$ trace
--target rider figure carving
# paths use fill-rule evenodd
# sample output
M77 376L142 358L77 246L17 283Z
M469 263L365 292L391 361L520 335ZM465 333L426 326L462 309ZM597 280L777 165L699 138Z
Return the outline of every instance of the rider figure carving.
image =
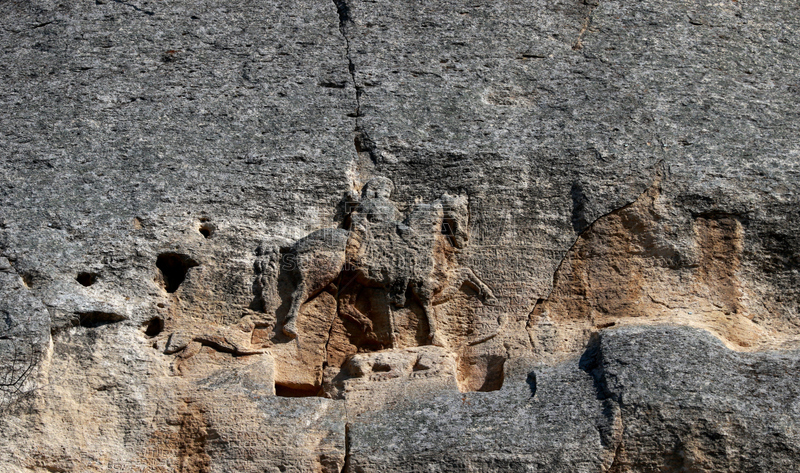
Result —
M394 187L390 179L379 177L366 182L360 198L353 192L344 197L345 210L354 207L345 217L346 228L318 230L299 240L280 257L291 263L287 268L296 285L291 297L291 305L284 319L283 333L292 338L297 336L297 318L301 305L338 280L339 314L361 324L366 334L372 332L372 321L356 308L359 290L365 286L385 289L389 305L400 308L406 306L406 294L411 294L423 309L428 323L431 343L443 346L445 342L437 328L433 299L445 300L466 283L473 286L483 300L493 299L491 291L469 268L460 266L449 251L437 250L442 242L442 232L447 228L446 236L454 248L462 248L468 239L468 211L466 197L445 195L430 204L419 203L413 206L406 220L401 222L401 214L390 199ZM389 320L393 347L397 335L390 306ZM354 278L349 281L341 279L345 276Z
M372 178L365 184L359 204L350 214L350 234L346 249L346 259L351 268L367 273L365 279L374 281L379 280L394 272L393 266L398 263L382 253L403 242L397 241L398 230L406 226L401 221L402 215L390 199L394 186L390 179L383 177ZM353 318L355 300L357 295L343 287L340 296L340 311L345 311ZM399 308L405 304L405 287L401 282L388 289L391 303ZM376 240L383 240L379 244Z
M376 177L367 182L362 191L362 196L360 202L350 215L351 222L350 235L347 245L347 261L356 267L362 266L358 263L373 238L374 230L380 235L389 230L393 233L395 226L399 224L400 212L389 199L394 188L392 181L383 177Z

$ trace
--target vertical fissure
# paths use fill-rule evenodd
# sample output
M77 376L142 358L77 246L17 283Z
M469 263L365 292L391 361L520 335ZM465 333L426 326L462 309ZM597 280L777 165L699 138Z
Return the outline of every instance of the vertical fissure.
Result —
M602 334L595 333L591 337L584 352L579 361L579 369L591 376L594 386L596 399L601 402L603 420L595 425L599 435L604 451L604 471L608 471L617 464L619 452L624 440L624 422L621 396L610 388L606 375L605 356L603 349Z
M339 29L345 41L346 55L348 62L348 68L354 88L355 92L356 109L353 115L355 122L354 130L355 132L354 145L359 156L363 154L368 155L373 164L377 164L377 154L374 143L365 131L360 120L362 115L361 100L363 89L358 83L356 79L356 71L355 64L352 57L352 51L350 39L348 35L348 29L353 23L350 8L346 0L333 0L334 5L336 6L339 19Z
M355 114L356 124L358 127L358 119L361 115L360 104L362 89L356 81L355 70L355 65L352 58L350 40L347 33L347 29L352 22L352 20L349 6L345 0L333 0L336 7L339 19L339 29L345 41L346 55L348 62L348 68L354 87L356 94L356 110Z
M350 429L350 424L348 421L345 425L345 460L340 473L345 473L349 471L350 461L350 450L351 446Z

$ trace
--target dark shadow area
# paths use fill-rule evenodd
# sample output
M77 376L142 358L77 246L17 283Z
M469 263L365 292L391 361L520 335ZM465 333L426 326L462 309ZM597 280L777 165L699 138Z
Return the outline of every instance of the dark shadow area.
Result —
M118 314L96 311L88 312L77 313L78 319L78 324L83 327L94 328L114 323L120 322L126 319L124 316Z
M534 372L530 372L527 377L526 379L526 383L528 384L530 392L531 392L531 397L534 397L536 393L537 389L537 380L536 373Z
M82 272L77 275L76 280L78 282L82 285L86 287L92 286L97 280L99 274L87 272Z
M579 368L588 374L593 377L596 393L597 400L604 400L608 398L605 383L604 374L602 368L602 354L600 336L594 332L591 336L586 348L579 361Z
M586 220L586 204L588 203L588 199L584 192L583 187L579 182L575 182L572 186L570 193L573 205L571 220L573 230L578 234L582 233L591 223Z
M199 232L207 239L211 237L214 234L215 230L214 225L208 222L204 222L203 224L202 222L199 228Z
M322 397L323 395L322 387L290 387L277 384L275 386L276 396L283 397Z
M199 263L194 260L187 255L176 253L162 253L157 257L156 265L161 273L165 290L169 293L174 293L185 279L188 270L193 267L199 266Z
M29 288L33 286L34 282L34 276L32 273L28 272L24 272L19 275L22 279L24 285Z
M154 317L148 322L146 326L145 333L148 337L154 337L158 335L162 332L164 327L164 320L158 317Z
M618 417L622 415L620 411L620 401L619 396L614 394L608 389L603 362L601 338L598 333L592 333L586 349L579 360L579 368L592 377L597 400L602 401L603 411L603 420L598 422L596 426L601 438L601 443L608 449L618 449L621 445L616 437L615 430L619 421Z
M414 372L425 371L430 369L431 367L421 361L423 360L419 357L418 358L413 367L412 366L412 371Z
M484 382L477 391L484 392L494 391L501 389L504 381L504 368L505 358L501 356L488 356L487 359L486 377Z

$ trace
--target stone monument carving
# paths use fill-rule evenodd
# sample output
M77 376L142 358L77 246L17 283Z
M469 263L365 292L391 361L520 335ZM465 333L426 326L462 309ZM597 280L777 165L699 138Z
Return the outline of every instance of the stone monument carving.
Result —
M340 227L318 230L297 241L290 247L272 253L264 260L272 263L261 265L273 267L278 260L281 270L290 273L294 283L290 306L283 322L282 333L292 338L298 336L297 317L302 305L325 290L335 290L338 302L338 314L360 324L366 333L372 333L372 319L355 305L359 287L381 288L391 309L405 307L409 294L421 307L429 328L429 342L443 347L447 342L438 333L434 305L445 301L466 284L473 288L483 303L490 304L495 300L491 289L468 268L457 263L456 254L469 243L468 197L444 194L432 203L413 204L405 218L390 199L394 186L391 180L379 176L366 183L360 195L348 191L343 200L345 209ZM396 347L397 329L391 316L390 327L392 346ZM275 293L273 289L261 285L261 298Z

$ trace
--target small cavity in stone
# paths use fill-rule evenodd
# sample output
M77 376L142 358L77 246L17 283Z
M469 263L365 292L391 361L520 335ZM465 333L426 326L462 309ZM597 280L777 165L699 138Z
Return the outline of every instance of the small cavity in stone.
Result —
M206 238L210 238L213 233L214 233L214 229L212 225L208 223L203 223L200 225L199 232Z
M158 335L162 332L164 327L164 320L158 317L154 317L148 322L145 330L145 334L149 337L154 337Z
M125 320L125 317L119 314L99 311L93 311L89 312L82 312L76 314L78 318L77 321L80 326L88 328L95 328L110 324L117 323Z
M185 279L187 272L191 268L200 264L187 255L169 252L171 253L163 253L158 256L156 263L157 268L159 269L162 277L164 288L168 293L174 293Z
M76 280L78 282L82 285L86 287L92 286L97 280L98 276L96 273L82 272L77 275Z
M322 396L322 392L321 388L317 387L308 387L294 388L276 384L275 386L276 396L283 397L315 397Z

